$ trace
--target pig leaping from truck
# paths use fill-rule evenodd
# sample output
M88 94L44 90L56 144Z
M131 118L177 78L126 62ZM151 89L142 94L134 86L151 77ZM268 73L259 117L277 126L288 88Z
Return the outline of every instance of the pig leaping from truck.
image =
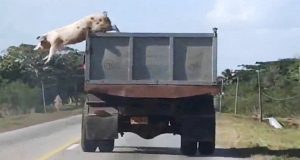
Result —
M49 48L49 54L42 60L46 60L45 64L49 62L55 53L56 53L61 50L62 50L65 45L74 44L84 41L86 38L86 33L87 31L94 32L100 32L115 31L119 32L119 30L116 25L112 25L110 19L107 15L107 12L103 12L102 14L100 13L93 14L85 17L73 23L68 25L51 31L37 37L37 41L38 39L39 41L38 45L33 49L36 50L40 49L43 50L48 50Z

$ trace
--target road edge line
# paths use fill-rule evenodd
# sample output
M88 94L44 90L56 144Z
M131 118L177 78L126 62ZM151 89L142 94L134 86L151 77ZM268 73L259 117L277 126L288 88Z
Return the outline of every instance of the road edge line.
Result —
M36 160L47 160L51 158L61 152L67 148L72 145L80 142L80 139L78 138L74 139L73 139L67 143L49 152L45 154Z

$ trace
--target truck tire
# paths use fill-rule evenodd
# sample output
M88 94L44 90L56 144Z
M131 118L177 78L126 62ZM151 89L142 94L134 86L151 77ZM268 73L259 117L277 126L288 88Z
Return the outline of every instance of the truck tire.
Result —
M89 140L86 139L86 136L84 128L83 130L84 124L82 124L83 128L82 126L81 141L81 146L83 151L86 152L95 152L97 148L97 143L96 145L95 141Z
M197 142L192 141L188 141L182 138L181 139L181 144L180 149L182 154L185 155L191 156L196 154L197 150Z
M210 155L214 153L215 147L215 142L199 142L198 150L200 154L201 153L203 155Z
M98 143L98 145L100 152L112 152L114 148L114 139L110 140L100 140Z
M81 140L81 146L83 151L86 152L95 152L97 148L97 146L95 142L90 140L88 140L82 137Z
M86 134L85 130L86 126L85 128L86 125L84 120L88 110L88 106L86 105L85 105L82 112L82 117L81 138L81 146L83 151L86 152L95 152L97 148L97 143L96 145L95 141L89 140L86 139Z

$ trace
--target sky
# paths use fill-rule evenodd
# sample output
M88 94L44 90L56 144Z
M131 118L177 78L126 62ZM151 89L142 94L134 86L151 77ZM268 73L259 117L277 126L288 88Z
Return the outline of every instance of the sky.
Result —
M236 69L242 64L253 64L258 61L270 61L287 58L300 58L300 0L193 0L87 0L0 0L0 50L4 50L12 45L17 46L22 43L31 44L37 44L36 37L46 32L63 26L71 23L87 15L97 12L107 11L112 23L117 25L122 32L168 32L191 33L203 33L212 32L213 27L218 27L218 73L222 72L225 68ZM84 42L77 45L70 46L84 51Z

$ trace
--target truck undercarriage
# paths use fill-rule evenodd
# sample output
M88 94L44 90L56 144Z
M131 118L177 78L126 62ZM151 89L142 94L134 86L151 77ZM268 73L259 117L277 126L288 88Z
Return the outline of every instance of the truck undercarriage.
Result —
M161 134L168 133L177 134L181 135L181 150L183 154L192 155L197 151L197 146L200 153L205 154L209 154L214 151L215 135L215 113L213 103L213 96L207 95L171 99L167 98L128 98L118 97L110 98L107 100L112 100L111 102L96 98L90 95L84 108L83 123L84 123L82 131L88 141L94 141L96 144L92 147L92 151L99 147L103 141L106 143L110 142L112 146L114 139L118 138L118 134L122 135L127 132L132 132L146 139L151 139ZM206 146L210 145L210 148L200 146L205 144ZM114 150L111 146L109 151ZM86 148L87 146L82 147Z

